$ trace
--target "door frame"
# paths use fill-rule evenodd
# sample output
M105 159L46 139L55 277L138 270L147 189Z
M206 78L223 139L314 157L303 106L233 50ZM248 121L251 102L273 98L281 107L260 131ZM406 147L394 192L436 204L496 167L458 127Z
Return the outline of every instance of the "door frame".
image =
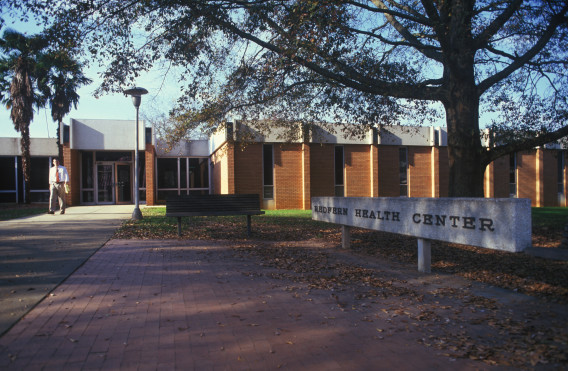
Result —
M114 162L110 161L101 161L95 163L95 203L99 205L108 205L115 204L116 200L116 194L115 173L115 169ZM112 191L111 193L112 197L112 201L99 201L99 172L98 170L99 166L112 166L111 177Z
M114 198L115 204L133 204L134 199L134 195L133 175L132 170L133 166L131 162L123 161L114 162L114 178L115 180L113 184L114 186L114 194L115 192ZM118 166L122 166L127 164L129 168L129 177L130 201L119 201L119 186L117 177L118 171Z

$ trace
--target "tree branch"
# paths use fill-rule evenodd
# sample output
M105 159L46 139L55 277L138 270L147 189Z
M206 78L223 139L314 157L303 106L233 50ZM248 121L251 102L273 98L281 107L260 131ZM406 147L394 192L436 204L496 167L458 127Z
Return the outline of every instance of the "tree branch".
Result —
M401 35L404 38L415 48L421 53L428 58L435 60L439 62L443 62L443 58L442 54L435 51L429 48L424 45L405 27L399 22L397 20L393 14L396 12L391 12L382 0L371 0L383 13L389 22Z
M223 19L214 18L214 21L228 32L255 43L260 46L279 55L289 58L291 61L311 70L323 77L360 91L367 93L381 95L388 95L398 98L429 100L440 100L440 92L438 88L421 85L414 84L398 83L392 83L373 79L359 73L349 66L341 63L337 60L333 62L343 73L337 73L295 53L291 55L285 50L271 43L266 42ZM204 14L205 17L214 17L210 14ZM267 20L268 23L273 24L271 20Z
M550 40L559 26L567 21L566 18L566 14L568 11L568 3L566 3L560 12L552 17L548 26L535 45L531 48L523 55L517 58L508 66L499 72L483 81L478 86L478 91L480 96L482 94L495 84L509 76L517 70L521 68L526 64L544 48Z
M496 17L494 21L482 32L474 39L475 49L479 49L482 48L489 43L489 41L504 25L513 15L520 6L523 0L513 0L508 6L500 15Z
M549 132L530 138L526 138L521 141L516 141L492 148L487 151L484 157L485 166L498 158L508 154L525 150L529 150L539 146L554 142L564 137L568 136L568 126L565 126L553 132Z

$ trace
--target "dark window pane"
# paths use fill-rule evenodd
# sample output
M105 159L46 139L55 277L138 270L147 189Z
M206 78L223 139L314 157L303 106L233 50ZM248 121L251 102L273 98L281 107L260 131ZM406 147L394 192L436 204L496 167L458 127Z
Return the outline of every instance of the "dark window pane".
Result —
M189 160L185 158L181 158L179 159L180 177L180 188L183 189L187 188L187 160Z
M0 157L0 171L2 175L2 182L0 182L0 190L16 190L16 180L15 163L15 159L12 155L12 157ZM13 201L15 200L15 196L9 196L14 198Z
M208 182L209 178L208 169L208 158L188 158L189 166L189 188L208 188L209 184Z
M82 194L82 198L83 196L82 202L87 203L93 203L94 201L94 192L92 191L83 191Z
M133 161L132 154L134 153L130 152L121 152L107 151L103 152L101 151L97 151L96 154L96 161Z
M162 158L157 160L158 188L178 188L178 158Z
M38 203L45 203L49 202L49 195L50 195L49 191L45 191L47 192L31 192L30 195L31 202Z
M516 183L516 156L515 154L511 154L510 157L509 176L509 183Z
M31 186L30 190L38 190L49 189L49 172L50 164L49 157L32 157L30 160L30 165L31 171L30 182ZM31 202L35 202L33 198Z
M143 151L139 153L139 188L146 188L146 184L145 165L145 151L144 153Z
M274 185L273 176L273 145L263 145L263 184L266 186L270 185L272 186Z
M408 183L407 171L408 167L407 150L406 148L400 148L399 151L399 166L400 184L403 185L409 184Z
M344 183L344 147L338 146L336 147L335 148L335 185L343 185Z
M170 196L178 196L178 191L176 190L171 190L167 191L158 191L158 200L162 201L167 199L169 195Z
M15 191L13 192L0 192L0 203L15 203L17 202L16 198L16 194Z
M83 152L81 157L82 165L81 173L82 179L82 188L94 188L94 182L93 175L94 171L93 156L93 152Z
M263 198L266 199L273 199L274 197L274 187L272 186L264 186L263 189Z

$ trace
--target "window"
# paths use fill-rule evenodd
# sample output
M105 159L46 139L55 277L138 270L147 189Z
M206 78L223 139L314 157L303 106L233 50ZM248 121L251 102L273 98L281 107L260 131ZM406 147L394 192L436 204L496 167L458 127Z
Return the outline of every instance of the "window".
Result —
M166 200L168 196L173 195L202 194L209 194L209 163L208 158L185 158L160 158L157 160L158 200Z
M158 195L158 199L163 200L167 199L168 196L179 195L179 188L178 177L179 173L178 166L178 158L157 158L157 179Z
M399 176L400 192L400 196L408 197L408 153L407 148L399 148Z
M335 197L344 197L345 193L344 180L344 146L336 146L335 149L334 169L335 175Z
M509 196L513 198L517 197L517 164L516 153L512 153L509 157Z
M30 180L30 196L31 202L49 202L49 171L51 164L51 158L47 157L32 157L30 160L31 173Z
M0 184L0 203L7 202L17 202L17 176L18 162L17 157L12 156L10 157L0 157L0 170L3 175L2 181Z
M263 147L263 199L274 199L274 172L273 149L273 145L268 144L264 144Z
M187 180L189 189L208 189L209 187L208 158L188 158L188 180Z
M81 153L81 198L82 196L81 203L95 203L94 196L94 160L94 152L86 151Z

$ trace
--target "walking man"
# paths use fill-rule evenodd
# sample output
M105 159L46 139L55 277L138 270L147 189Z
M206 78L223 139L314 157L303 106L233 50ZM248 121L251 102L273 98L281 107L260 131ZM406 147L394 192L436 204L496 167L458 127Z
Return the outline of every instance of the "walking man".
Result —
M69 176L67 170L63 165L59 165L59 158L53 158L53 164L54 166L50 168L49 177L50 189L49 214L54 214L56 209L56 200L58 199L59 204L60 214L65 214L65 188L67 185L69 180Z

